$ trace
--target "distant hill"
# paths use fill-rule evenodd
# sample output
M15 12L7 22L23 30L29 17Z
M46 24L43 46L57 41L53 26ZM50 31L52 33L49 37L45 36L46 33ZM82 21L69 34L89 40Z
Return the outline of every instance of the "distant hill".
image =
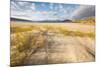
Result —
M32 22L32 21L24 19L16 18L10 18L11 21L21 21L28 22L26 21L31 22Z
M11 21L17 21L30 22L56 22L54 23L61 22L66 22L64 23L68 22L72 22L73 21L69 19L60 21L58 20L49 20L39 21L35 21L24 19L16 18L12 18L11 16Z

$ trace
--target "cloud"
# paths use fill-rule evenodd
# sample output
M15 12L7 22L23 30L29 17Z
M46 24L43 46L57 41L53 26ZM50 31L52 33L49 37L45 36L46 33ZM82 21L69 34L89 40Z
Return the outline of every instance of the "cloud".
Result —
M81 19L87 17L95 16L95 6L93 5L83 5L85 6L80 6L78 10L77 8L76 12L75 10L72 16L73 19Z
M30 14L34 13L35 9L35 4L33 3L27 2L23 2L17 1L19 2L13 1L11 1L11 17L29 17L30 15Z
M36 21L49 20L64 20L74 18L82 18L83 16L87 16L82 12L85 12L86 13L91 11L92 10L90 9L95 10L90 7L92 6L89 6L85 5L87 6L83 5L84 6L69 4L71 5L66 4L48 3L49 4L43 3L27 2L15 1L11 1L11 17L19 18L23 18L24 19ZM86 10L88 11L83 11ZM89 12L88 14L90 15ZM93 14L92 12L91 14Z
M63 12L64 14L66 10L61 6L63 5L60 5L60 9L61 13L59 15L59 11L55 10L57 11L53 11L54 4L50 4L50 8L53 10L49 11L44 11L46 10L42 11L38 11L34 9L36 9L36 5L34 3L26 2L21 2L17 1L19 2L11 1L11 17L20 18L30 20L36 21L49 20L64 20L63 16L64 18ZM41 4L43 8L44 7L47 6L45 4ZM57 7L58 7L58 6L57 5ZM62 8L64 9L61 9Z
M31 10L29 11L35 10L35 4L30 2L26 2L16 1L11 1L11 8L12 10L21 11L26 11Z

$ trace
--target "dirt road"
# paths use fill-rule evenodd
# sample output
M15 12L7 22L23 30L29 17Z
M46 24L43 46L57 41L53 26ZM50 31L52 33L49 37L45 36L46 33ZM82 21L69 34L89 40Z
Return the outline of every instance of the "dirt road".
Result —
M38 49L37 49L36 53L32 54L32 55L25 64L49 64L53 63L51 64L60 63L65 63L80 62L84 62L93 61L95 60L95 56L93 55L95 55L95 51L94 40L87 37L82 38L78 37L73 37L69 36L65 37L60 36L58 37L54 36L56 37L53 37L53 42L51 45L50 43L46 46L42 48Z

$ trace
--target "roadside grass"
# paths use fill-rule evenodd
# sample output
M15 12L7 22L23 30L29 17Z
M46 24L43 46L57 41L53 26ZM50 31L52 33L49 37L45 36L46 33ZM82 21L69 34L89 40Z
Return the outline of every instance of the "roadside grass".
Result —
M22 33L16 33L15 35L11 36L11 65L18 65L25 64L25 62L27 62L29 57L39 48L40 48L46 45L46 40L45 36L41 35L43 34L35 35L31 33L24 34Z
M51 33L55 32L54 33L56 32L56 35L58 33L59 35L59 33L64 35L67 36L78 36L83 37L84 36L91 37L95 37L95 32L84 32L80 30L73 31L68 29L64 26L64 27L59 25L57 26L49 25L45 25L41 26L43 25L38 26L36 25L37 26L33 25L35 26L25 27L11 27L11 34L14 33L18 33L23 32L32 31L36 30L42 32L40 31L53 32Z
M85 36L94 38L95 36L95 32L83 32L78 30L74 31L69 30L64 28L59 28L60 32L61 33L65 35L66 36L75 36L84 37Z
M40 28L40 27L32 25L33 26L24 26L26 27L20 26L15 26L17 27L11 26L10 29L11 34L16 33L25 32L35 30L39 30Z
M16 27L11 27L10 29L11 33L16 33L20 32L31 31L32 29L33 28L28 28Z

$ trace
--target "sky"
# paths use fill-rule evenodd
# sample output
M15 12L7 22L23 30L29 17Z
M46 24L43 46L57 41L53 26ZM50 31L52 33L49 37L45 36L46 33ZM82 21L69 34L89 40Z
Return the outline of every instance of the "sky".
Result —
M23 1L25 2L19 1L14 1L12 0L11 3L11 17L13 18L17 18L29 20L36 21L46 21L44 20L48 21L47 20L51 21L49 20L54 21L62 21L67 19L80 18L84 17L85 15L84 15L85 13L83 12L88 12L87 13L86 15L89 14L89 16L90 16L95 14L94 10L95 11L94 7L95 8L93 5L85 5L73 4L69 4L55 3L40 2L33 2ZM82 17L81 17L77 15L82 15ZM86 11L83 10L86 9L89 11L84 10ZM92 14L91 12L92 10Z

